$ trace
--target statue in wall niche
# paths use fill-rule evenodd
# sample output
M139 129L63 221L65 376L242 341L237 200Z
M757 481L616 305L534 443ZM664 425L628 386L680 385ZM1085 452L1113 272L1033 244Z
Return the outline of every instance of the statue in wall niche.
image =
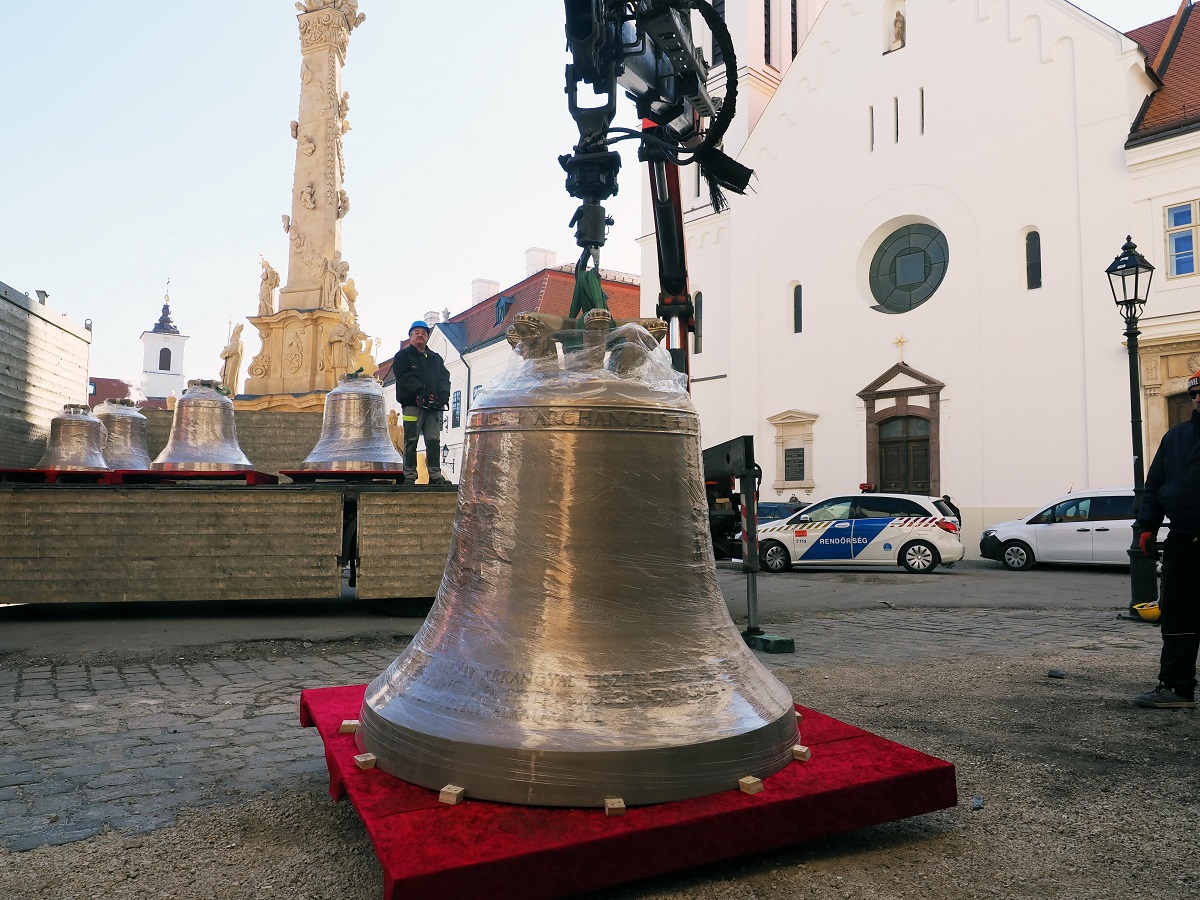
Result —
M241 337L244 325L240 322L233 330L228 343L221 353L222 363L220 379L227 390L232 394L236 395L244 346Z
M901 11L897 10L893 23L893 47L901 47L905 46L906 40L906 21L905 17Z
M347 279L349 268L349 263L343 260L340 251L335 251L333 259L326 259L324 263L324 272L322 280L321 297L321 309L337 309L341 307L342 285Z
M328 346L328 364L335 386L350 369L352 363L361 351L361 346L357 329L351 321L349 313L342 310L337 324L331 328L327 336Z
M270 316L275 313L275 297L274 292L280 283L280 275L263 257L261 260L262 272L260 283L258 317Z

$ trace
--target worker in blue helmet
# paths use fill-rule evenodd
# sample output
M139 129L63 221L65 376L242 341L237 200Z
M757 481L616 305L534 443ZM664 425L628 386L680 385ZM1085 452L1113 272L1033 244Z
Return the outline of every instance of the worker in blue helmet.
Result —
M448 406L450 391L450 377L442 357L427 346L431 328L424 320L417 320L409 328L409 340L395 355L393 362L397 401L401 405L404 440L404 476L409 484L417 479L417 443L423 437L430 484L448 484L441 471L440 436L443 410Z

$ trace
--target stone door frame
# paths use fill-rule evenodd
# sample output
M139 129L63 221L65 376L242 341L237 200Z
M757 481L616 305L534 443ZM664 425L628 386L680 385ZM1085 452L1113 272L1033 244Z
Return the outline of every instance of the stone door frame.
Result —
M898 362L856 394L864 402L866 414L866 482L878 485L880 480L880 456L879 425L882 421L899 416L910 416L929 420L930 495L941 496L940 469L940 393L946 387L943 383L913 368L906 363ZM904 377L918 383L896 388L885 387L900 377ZM913 398L928 398L928 407L910 403ZM883 409L878 408L881 403L885 404Z

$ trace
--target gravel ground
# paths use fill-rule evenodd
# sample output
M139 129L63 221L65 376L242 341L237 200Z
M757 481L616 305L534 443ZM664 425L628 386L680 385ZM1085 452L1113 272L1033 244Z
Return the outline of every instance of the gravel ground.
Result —
M1196 821L1200 803L1200 729L1195 711L1141 711L1128 701L1145 684L1153 666L1144 653L1106 647L1102 652L972 658L921 664L778 669L799 702L957 764L960 802L958 808L727 863L646 881L594 895L615 898L879 898L936 897L1188 898L1200 895ZM211 898L379 898L382 874L361 824L349 803L332 803L324 792L274 794L184 814L176 824L136 837L110 831L73 844L0 855L0 897L127 900ZM1065 680L1046 677L1051 667L1067 671Z

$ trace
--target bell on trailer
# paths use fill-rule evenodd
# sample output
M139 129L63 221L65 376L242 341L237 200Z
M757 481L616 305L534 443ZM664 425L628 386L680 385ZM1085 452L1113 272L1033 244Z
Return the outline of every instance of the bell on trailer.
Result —
M108 432L103 449L103 456L112 470L148 470L151 462L147 448L147 420L130 398L115 399L110 398L93 411Z
M709 533L697 414L665 351L638 324L618 327L603 343L560 357L544 350L548 334L534 322L513 343L526 359L477 399L467 421L468 443L450 554L435 605L406 650L366 690L355 741L387 773L428 788L461 785L467 797L530 805L603 806L606 798L621 797L627 805L665 802L734 789L747 774L763 778L787 766L799 737L791 695L751 653L730 617L717 581Z
M321 435L315 447L299 466L299 470L362 471L366 470L397 471L403 469L403 460L391 440L388 429L386 405L382 386L375 378L352 373L343 376L340 384L328 393L325 400Z
M240 448L237 437L233 403L216 380L189 380L187 388L174 409L171 432L166 446L150 465L151 470L176 471L232 471L253 470L254 466Z
M107 471L109 467L102 452L105 427L86 405L66 404L61 413L51 420L49 437L46 450L35 468L65 471Z

